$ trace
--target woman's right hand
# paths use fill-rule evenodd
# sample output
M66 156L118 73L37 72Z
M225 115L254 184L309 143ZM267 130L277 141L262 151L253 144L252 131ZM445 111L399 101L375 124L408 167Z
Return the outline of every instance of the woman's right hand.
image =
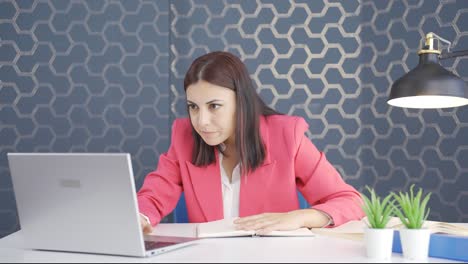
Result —
M151 226L150 222L147 221L147 217L146 219L141 213L140 216L140 224L142 228L144 234L149 234L153 231L153 227Z

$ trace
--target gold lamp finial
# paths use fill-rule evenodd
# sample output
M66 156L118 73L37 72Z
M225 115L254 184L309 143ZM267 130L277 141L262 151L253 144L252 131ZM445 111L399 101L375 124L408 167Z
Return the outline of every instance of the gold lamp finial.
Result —
M441 52L438 48L434 47L434 40L438 40L440 39L436 38L435 34L431 32L427 33L429 34L426 34L424 45L419 51L418 54L429 53L441 54ZM437 43L437 47L439 47L439 43Z

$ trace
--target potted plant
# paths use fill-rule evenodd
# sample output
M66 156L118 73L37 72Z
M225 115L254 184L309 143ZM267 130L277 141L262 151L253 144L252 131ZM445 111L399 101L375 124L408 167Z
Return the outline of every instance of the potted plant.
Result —
M383 198L383 200L375 193L374 189L367 186L366 187L370 194L370 198L363 194L361 194L364 202L362 207L367 217L368 227L364 229L364 238L367 257L377 259L391 259L393 238L394 233L392 228L387 228L387 225L393 215L394 208L393 201L390 194Z
M423 197L423 192L420 187L419 190L415 195L413 191L414 184L410 186L410 191L405 193L401 192L397 193L393 192L391 194L394 198L396 203L395 210L395 214L398 216L405 228L400 230L400 237L403 254L405 258L413 260L420 260L428 257L430 238L430 230L424 227L424 223L429 214L430 210L427 205L431 195L430 192Z

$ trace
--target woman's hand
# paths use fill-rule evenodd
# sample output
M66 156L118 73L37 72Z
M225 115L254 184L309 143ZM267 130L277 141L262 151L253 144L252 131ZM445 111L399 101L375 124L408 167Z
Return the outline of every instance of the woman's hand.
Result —
M139 216L140 220L140 224L142 228L144 234L148 234L152 232L153 230L153 228L148 220L141 214Z
M297 211L294 211L286 213L267 213L236 219L234 222L236 229L243 230L255 230L258 235L265 235L273 231L294 230L302 227L303 221Z
M282 231L293 230L304 227L323 227L329 220L328 216L322 212L312 209L304 209L289 212L287 213L267 213L236 219L234 222L236 229L241 230L255 230L258 235L265 235L273 231Z

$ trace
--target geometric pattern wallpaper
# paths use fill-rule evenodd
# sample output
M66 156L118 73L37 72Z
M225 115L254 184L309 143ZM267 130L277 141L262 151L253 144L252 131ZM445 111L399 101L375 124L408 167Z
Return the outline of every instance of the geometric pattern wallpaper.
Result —
M460 0L326 1L239 0L119 1L106 0L36 1L0 0L0 237L19 229L16 208L6 156L6 152L127 152L131 154L137 187L141 186L144 176L156 167L159 155L168 149L170 137L170 125L175 118L185 116L183 77L193 59L209 51L224 50L233 52L245 62L259 93L266 103L281 112L304 117L310 126L307 135L339 171L347 182L362 191L367 184L383 195L392 190L407 189L413 183L432 192L430 219L457 222L468 222L468 106L440 110L413 110L392 107L385 103L392 83L419 63L417 52L426 33L433 32L452 42L452 50L468 49L468 1ZM468 81L468 57L442 60L442 65ZM173 221L169 215L164 221Z
M16 208L7 161L6 152L127 152L131 154L136 184L140 187L146 174L155 168L158 158L169 146L169 23L168 1L8 1L0 1L0 146L0 235L10 233L18 228Z

